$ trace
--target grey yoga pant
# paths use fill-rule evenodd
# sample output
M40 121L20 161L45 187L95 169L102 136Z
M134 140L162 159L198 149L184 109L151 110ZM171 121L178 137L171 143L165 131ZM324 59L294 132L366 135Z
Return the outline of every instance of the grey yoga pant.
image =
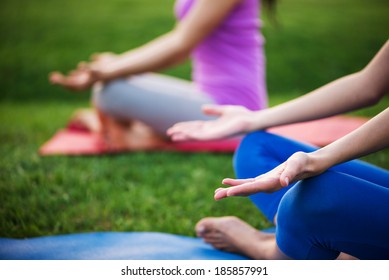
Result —
M152 73L148 73L125 79L120 79L112 81L104 85L96 85L93 94L93 104L102 112L114 118L122 120L138 120L148 125L158 133L165 135L167 129L178 122L194 120L205 120L213 118L203 114L201 110L202 105L215 103L209 96L197 89L193 83L188 81L164 75Z

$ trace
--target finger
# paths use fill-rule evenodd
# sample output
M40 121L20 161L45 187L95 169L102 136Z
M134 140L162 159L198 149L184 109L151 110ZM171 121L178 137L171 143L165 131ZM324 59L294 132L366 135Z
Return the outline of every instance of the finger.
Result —
M260 192L270 193L278 190L282 188L282 186L279 181L279 175L273 176L269 174L263 176L257 177L249 182L241 184L236 186L230 187L227 193L227 196L246 196Z
M220 187L216 189L214 193L216 193L221 190L225 189L226 188Z
M89 67L89 63L85 62L86 61L82 61L78 63L77 68L78 70L82 70L90 68Z
M80 85L80 81L82 83L84 82L80 80L78 76L74 74L75 75L69 74L71 75L66 76L61 73L57 72L51 74L49 79L51 83L56 85L60 85L70 90L74 90L77 91L82 90L86 88L85 85Z
M168 136L169 136L173 139L181 140L182 138L189 139L196 139L200 138L199 135L198 131L202 128L202 124L198 122L183 122L185 123L180 123L175 125L170 128L168 128L166 132Z
M185 132L189 130L194 128L195 126L195 125L188 123L179 123L167 129L167 134L170 135L176 133L180 133Z
M215 191L214 198L216 200L220 200L227 197L227 192L228 188L219 188Z
M184 133L177 133L170 136L172 140L176 142L190 141L192 140L199 141L202 139L199 139L196 137L190 134Z
M201 127L203 122L201 121L188 121L186 122L181 122L174 124L171 128L176 130L191 129Z
M90 56L90 60L93 61L95 61L99 59L103 54L104 53L94 53Z
M290 183L290 179L286 174L285 176L281 175L280 180L280 184L284 187L288 186Z
M218 105L207 104L202 106L202 110L204 114L209 115L216 116L220 116L223 112L224 111L223 108L225 107Z
M284 168L280 175L280 182L283 187L288 186L291 182L295 180L296 176L298 175L300 171L299 164L294 161L294 159L290 159L292 160L289 160L285 163Z
M232 196L246 196L260 192L262 190L257 182L251 182L240 185L231 187L227 189L226 194L227 197Z
M190 140L193 138L188 137L188 135L181 133L177 133L170 136L170 137L173 142L180 142Z
M64 81L65 77L62 73L58 72L53 72L49 74L49 81L53 84L60 84Z
M56 76L60 73L56 71L53 72L50 72L48 75L48 79L50 83L54 84L56 81Z
M252 182L256 179L252 178L244 179L236 179L226 178L222 180L222 184L233 186L235 186L250 182Z
M180 128L178 127L173 127L175 128L171 127L173 128L169 128L166 132L168 136L178 135L182 134L183 135L191 135L191 131L192 132L189 128L185 127Z
M74 70L73 70L69 72L68 72L67 76L68 78L80 76L80 74L85 73L85 69L82 69L78 68Z
M227 197L234 196L246 196L259 192L257 186L253 183L247 183L245 184L231 187L227 188L220 188L215 191L214 198L216 200L220 200Z

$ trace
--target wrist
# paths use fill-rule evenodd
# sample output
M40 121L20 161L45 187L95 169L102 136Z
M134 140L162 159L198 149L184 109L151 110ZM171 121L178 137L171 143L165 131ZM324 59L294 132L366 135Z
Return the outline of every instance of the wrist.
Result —
M123 68L120 61L117 55L114 59L113 56L108 59L107 58L103 58L100 60L96 62L90 64L89 67L91 74L92 78L96 81L103 81L103 82L115 79L122 76Z
M247 133L257 130L259 130L258 125L256 119L257 119L255 113L256 115L256 112L250 111L248 111L247 114L243 114L241 122L242 132Z
M113 71L110 69L105 68L103 69L99 68L95 67L97 68L91 68L91 79L95 82L100 81L105 82L116 78L117 74Z
M265 122L267 118L265 115L265 111L267 110L261 110L257 111L250 111L250 115L249 113L248 116L249 120L247 120L247 128L248 132L253 131L262 130L267 128L270 126L266 126L266 124Z
M319 149L313 152L309 153L308 152L309 159L309 163L307 168L308 168L311 173L315 174L319 174L325 171L332 166L331 161L326 152L321 149Z

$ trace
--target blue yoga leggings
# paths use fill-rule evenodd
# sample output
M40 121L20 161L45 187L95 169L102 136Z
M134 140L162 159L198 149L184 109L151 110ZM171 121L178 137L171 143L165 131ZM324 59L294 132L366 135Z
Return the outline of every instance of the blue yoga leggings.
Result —
M389 171L380 168L358 160L354 160L334 167L328 171L316 177L304 180L272 194L261 193L250 196L252 201L271 222L277 213L277 228L276 232L277 244L284 253L294 259L335 259L341 251L362 259L389 259ZM246 178L255 177L272 169L282 163L294 153L298 151L310 152L317 148L265 132L259 131L247 135L242 141L234 157L234 166L237 178Z

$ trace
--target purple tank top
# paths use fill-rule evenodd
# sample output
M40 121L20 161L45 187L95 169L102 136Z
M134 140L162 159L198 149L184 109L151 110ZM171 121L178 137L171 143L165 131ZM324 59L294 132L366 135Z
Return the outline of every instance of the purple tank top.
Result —
M267 105L267 96L265 78L265 61L263 51L263 46L264 40L258 29L260 28L259 11L259 0L243 0L227 17L221 25L202 42L196 47L192 54L193 66L192 79L201 90L205 92L218 104L227 104L242 105L252 110L264 109ZM176 0L175 12L178 19L183 19L196 0Z

